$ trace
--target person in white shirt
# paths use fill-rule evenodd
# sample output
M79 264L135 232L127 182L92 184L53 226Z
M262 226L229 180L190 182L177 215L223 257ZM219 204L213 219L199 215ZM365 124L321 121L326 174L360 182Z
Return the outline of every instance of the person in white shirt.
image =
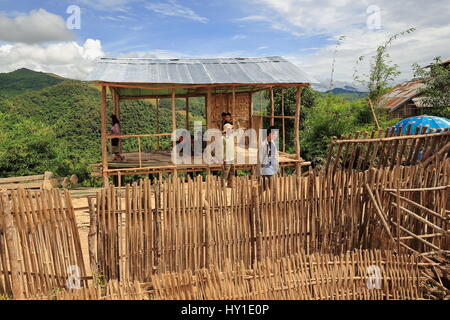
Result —
M235 175L235 165L234 161L235 155L235 145L233 129L233 125L229 123L225 123L224 128L223 142L224 150L223 156L224 158L224 167L223 171L222 176L223 181L227 183L227 187L230 188L233 186L233 179Z
M271 178L277 174L279 169L279 153L277 147L275 143L278 137L278 132L279 130L272 126L267 129L267 137L262 143L259 149L260 170L260 174L264 191L269 186Z

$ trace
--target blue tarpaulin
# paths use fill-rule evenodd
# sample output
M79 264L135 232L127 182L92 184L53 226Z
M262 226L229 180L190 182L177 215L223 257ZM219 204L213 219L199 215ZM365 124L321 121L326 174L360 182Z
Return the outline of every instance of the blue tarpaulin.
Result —
M399 122L394 126L397 133L401 127L402 129L402 133L405 134L409 126L411 125L410 133L415 133L418 127L419 128L419 132L421 132L422 128L426 126L427 127L426 134L437 129L446 129L450 128L450 119L435 116L421 115L422 116L417 116L404 119Z

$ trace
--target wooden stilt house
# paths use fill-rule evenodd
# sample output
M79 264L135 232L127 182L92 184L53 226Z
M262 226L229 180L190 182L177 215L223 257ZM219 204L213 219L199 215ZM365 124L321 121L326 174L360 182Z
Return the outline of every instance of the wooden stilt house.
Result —
M176 165L172 163L170 151L165 150L141 150L141 139L167 137L173 134L160 132L152 134L124 135L119 139L137 139L138 151L124 154L125 161L113 162L108 153L108 144L114 137L109 136L109 126L107 110L107 93L109 88L112 99L112 111L120 120L121 114L121 102L126 100L149 99L157 101L161 99L171 99L172 115L172 131L184 127L189 130L189 98L203 97L205 102L206 129L216 128L222 112L230 112L243 129L253 128L257 130L262 129L264 118L269 118L272 125L279 118L283 125L280 134L284 139L287 129L294 130L295 154L280 153L280 165L299 168L303 162L300 153L299 128L302 88L310 85L313 80L295 65L280 57L264 57L258 58L178 59L127 59L105 58L99 59L87 80L97 82L101 87L101 139L102 161L93 172L93 176L103 176L106 185L110 176L114 176L171 172L185 172L221 170L221 166L201 164L191 165ZM296 98L295 115L285 116L283 104L281 114L276 115L273 96L274 88L296 87ZM266 90L270 100L270 112L264 113L260 102L261 112L254 112L255 95ZM176 100L185 98L186 124L177 123L177 111ZM238 165L237 169L256 169L251 165ZM256 151L247 149L241 152L251 152Z

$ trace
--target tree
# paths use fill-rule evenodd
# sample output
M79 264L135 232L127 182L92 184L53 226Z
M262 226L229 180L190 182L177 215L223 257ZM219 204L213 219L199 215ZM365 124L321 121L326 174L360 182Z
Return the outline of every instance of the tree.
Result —
M422 104L427 107L431 108L427 110L427 114L450 118L450 65L445 66L443 65L440 57L436 57L430 66L424 68L416 64L413 65L414 75L415 78L421 80L426 86L418 91L423 98Z
M56 167L57 149L58 141L54 132L52 129L38 121L34 121L13 113L4 114L0 112L0 176L6 177L13 176L32 175L41 174L47 170L54 171Z
M283 95L285 111L285 116L294 116L296 111L296 88L292 87L293 88L274 88L274 107L276 115L282 115L282 95ZM304 119L308 110L314 107L319 94L310 87L305 87L302 89L301 100L300 129L302 129L304 124ZM294 131L293 133L294 123L289 119L285 119L286 131L286 152L294 152L295 148L294 143ZM266 114L271 114L270 93L266 92L264 96L266 104ZM274 119L275 126L280 129L280 138L281 140L282 119ZM270 124L270 119L264 119L264 126L267 128Z
M377 101L380 96L385 93L387 89L400 74L397 64L393 64L390 60L390 56L388 52L389 47L399 36L403 36L411 33L415 31L414 27L391 36L386 42L378 47L375 55L371 58L370 67L370 73L362 76L359 75L357 68L361 62L365 60L366 56L361 56L357 59L354 76L355 81L367 86L369 90L369 98L373 101Z

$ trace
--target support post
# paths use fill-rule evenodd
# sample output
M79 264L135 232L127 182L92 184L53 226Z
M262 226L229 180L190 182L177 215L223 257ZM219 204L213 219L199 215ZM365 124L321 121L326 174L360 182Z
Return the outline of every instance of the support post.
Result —
M4 216L0 218L4 220L4 228L6 239L6 243L8 250L9 256L9 260L11 272L11 283L13 298L17 300L23 299L23 293L20 280L20 266L18 260L16 249L14 242L14 234L15 230L14 225L14 219L12 215L9 199L8 193L4 191L1 196L3 211ZM7 273L5 273L5 278L7 277Z
M189 98L190 97L186 97L186 127L185 125L187 131L189 131L190 122L189 121L189 106L190 108L189 101L190 103Z
M282 118L282 129L283 147L283 152L286 152L286 138L285 121L285 108L284 93L284 89L281 89L281 98Z
M297 87L296 92L296 105L295 122L294 129L295 149L298 161L299 160L301 159L300 132L299 134L300 123L301 103L301 99L302 87ZM299 163L297 163L296 166L296 170L297 174L301 174L301 168Z
M211 117L212 105L212 87L208 87L207 93L206 110L206 115L207 117L206 122L207 130L210 126Z
M156 102L156 113L157 131L155 132L160 133L159 112L159 105L160 101L157 97ZM160 138L158 135L157 140L157 149L159 152L160 148Z
M273 87L270 87L270 94L271 112L270 125L273 126L274 126L275 122L275 117L274 119L275 113L274 100L274 96Z
M176 116L176 89L174 88L172 88L172 128L174 133L177 129ZM175 150L176 146L176 142L174 139L173 143L173 147Z
M88 197L88 202L90 217L90 225L88 237L88 243L89 259L90 263L91 271L95 278L98 274L98 266L95 247L97 234L97 214L95 205L92 197ZM119 177L120 180L120 174Z
M236 117L235 113L236 109L236 95L235 88L233 85L232 90L232 111L231 111L233 119L237 118Z
M107 92L106 86L102 86L101 99L101 138L102 160L102 171L103 175L104 187L106 187L109 185L108 172L107 174L108 166L107 142L107 137L106 120L107 116L106 115L107 104L106 100Z
M254 105L253 94L253 90L251 90L251 92L249 94L249 104L250 102L249 111L249 128L252 129L253 129L253 111Z

